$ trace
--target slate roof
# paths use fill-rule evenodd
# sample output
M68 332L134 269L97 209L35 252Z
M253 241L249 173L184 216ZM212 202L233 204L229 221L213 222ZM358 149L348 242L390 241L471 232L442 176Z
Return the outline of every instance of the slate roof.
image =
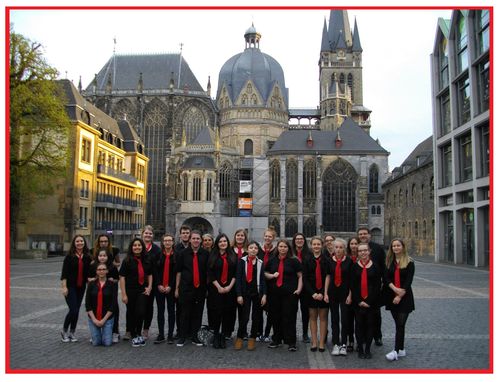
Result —
M319 117L320 115L320 110L316 108L300 109L297 108L293 109L289 109L289 117L293 118L300 117Z
M108 61L102 68L97 75L97 91L105 90L109 75L114 76L114 81L112 86L113 90L137 90L140 73L143 73L143 90L158 89L167 89L173 72L174 85L176 89L183 89L186 84L188 89L194 91L204 91L185 60L180 54L138 54L120 55L118 54L111 57ZM181 59L181 66L180 87L178 83L179 62ZM86 92L92 91L92 82L86 87Z
M213 145L213 139L211 131L208 127L204 127L206 128L203 128L192 142L191 144L194 145Z
M335 142L337 135L337 131L305 130L288 130L283 132L273 146L268 152L268 155L291 154L297 155L298 154L310 155L314 153L333 155L337 154L340 155L376 154L389 155L389 153L356 123L350 118L346 118L339 129L339 133L342 140L342 146L337 149ZM312 147L307 147L307 140L310 133L314 142Z
M362 52L363 50L361 46L358 28L357 24L357 20L355 20L354 28L353 41L352 50L355 52Z
M198 155L196 156L188 157L186 161L184 163L182 167L184 169L215 169L215 164L213 158L206 156L202 156Z

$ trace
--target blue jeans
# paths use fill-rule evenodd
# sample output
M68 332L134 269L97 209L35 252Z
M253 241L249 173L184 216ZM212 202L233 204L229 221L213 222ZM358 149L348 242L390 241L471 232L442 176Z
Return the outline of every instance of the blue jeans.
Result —
M112 346L112 334L114 318L111 318L106 321L103 327L98 327L93 323L90 317L88 319L88 323L91 335L92 341L92 345L97 346Z

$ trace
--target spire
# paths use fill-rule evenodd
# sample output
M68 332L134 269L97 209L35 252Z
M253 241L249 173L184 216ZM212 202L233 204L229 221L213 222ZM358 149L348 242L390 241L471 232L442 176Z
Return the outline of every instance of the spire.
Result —
M346 43L342 30L340 30L338 40L336 44L336 49L342 49L346 50L347 48Z
M210 98L211 92L211 85L210 76L208 76L207 90L207 94Z
M355 52L362 52L362 49L360 41L358 29L357 25L357 21L355 18L354 30L353 41L352 50Z
M79 77L78 90L81 94L82 91L82 87L81 74Z
M352 44L352 38L349 23L348 17L347 10L331 10L328 28L328 35L332 50L335 50L337 48L337 44L339 40L339 36L342 35L346 47L350 47Z
M113 73L109 72L105 90L106 92L106 94L110 94L112 90L112 83L113 85L112 78L112 74Z
M322 37L321 48L321 52L327 52L331 50L330 47L330 45L328 37L328 33L326 19L325 17L324 22Z

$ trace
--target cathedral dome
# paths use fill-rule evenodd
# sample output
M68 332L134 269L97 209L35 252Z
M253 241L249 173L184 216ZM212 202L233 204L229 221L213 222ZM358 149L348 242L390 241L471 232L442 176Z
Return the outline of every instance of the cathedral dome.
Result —
M247 82L251 80L266 103L275 84L279 86L285 101L286 106L288 109L288 90L285 86L284 72L280 64L272 57L262 52L259 48L260 35L253 25L245 32L246 47L244 51L230 58L222 67L219 73L219 77L217 95L218 98L222 88L225 84L233 105Z

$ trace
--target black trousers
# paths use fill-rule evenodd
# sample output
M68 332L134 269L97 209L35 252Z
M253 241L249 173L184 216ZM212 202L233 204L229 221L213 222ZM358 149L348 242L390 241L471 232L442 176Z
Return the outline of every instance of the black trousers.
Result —
M81 287L68 287L68 293L66 297L65 295L65 300L69 308L69 311L65 317L63 326L64 332L67 332L69 327L71 332L75 332L77 324L79 315L79 311L82 303L86 287L86 283Z
M374 323L374 329L373 338L376 339L382 339L382 333L381 329L382 323L381 311L381 307L380 306L378 307L374 307L375 312Z
M333 345L343 345L347 343L348 326L349 326L348 318L349 312L350 307L344 303L338 302L330 302L331 321L332 333L332 341Z
M155 295L152 291L148 297L147 295L147 302L146 313L144 321L144 329L148 331L150 327L152 322L153 316Z
M369 352L373 338L376 312L377 308L367 308L355 307L355 320L356 340L358 344L359 348L361 352Z
M157 305L157 320L158 324L159 334L160 335L164 336L165 318L165 306L167 307L168 319L168 336L173 338L173 333L175 325L176 317L176 311L175 307L176 303L174 293L172 289L169 294L161 293L156 287L155 293L155 297Z
M353 344L354 342L355 320L354 309L352 305L347 305L347 336L350 343Z
M404 349L405 326L409 313L393 311L391 309L391 313L395 323L396 329L395 341L395 345L394 350L398 351Z
M132 338L134 338L141 335L147 308L148 301L148 297L144 293L144 289L131 289L126 291L128 299L126 315L127 320Z
M249 295L243 296L243 305L238 305L238 313L239 323L237 337L239 338L243 338L247 337L247 328L251 312L252 321L250 334L250 338L256 338L262 325L262 319L263 317L261 303L261 297L258 293L253 295Z
M309 314L308 297L304 294L306 293L301 293L299 299L300 303L300 307L302 324L302 330L303 336L307 336L308 332L309 322Z
M234 329L234 322L236 315L236 296L234 291L224 294L220 294L212 284L209 288L207 300L207 314L209 318L209 327L216 333L223 333L224 335L231 334Z
M114 333L118 334L119 332L119 313L118 294L118 282L113 286L115 287L116 297L115 305L115 309L113 312L113 319L114 317L113 325L113 329L112 333Z
M204 287L203 289L190 292L181 292L179 296L179 306L181 310L180 317L180 322L178 323L179 335L180 338L186 338L190 336L192 339L196 339L198 331L201 327L205 300L206 290Z
M274 342L280 343L284 340L285 343L289 345L296 345L296 323L298 303L298 296L285 291L281 291L277 290L269 294L269 318L271 321L274 332L273 337Z

